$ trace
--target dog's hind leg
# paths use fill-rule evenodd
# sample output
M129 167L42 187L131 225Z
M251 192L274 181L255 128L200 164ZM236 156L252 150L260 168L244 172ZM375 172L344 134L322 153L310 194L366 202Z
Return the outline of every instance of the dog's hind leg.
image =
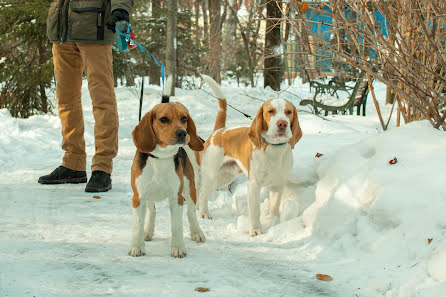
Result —
M213 219L209 212L208 203L208 199L212 192L216 189L216 185L218 182L218 171L224 161L224 151L220 148L210 145L207 150L203 157L201 165L201 180L200 187L198 193L198 203L199 217L207 219Z
M155 222L156 214L156 210L155 203L151 201L147 201L147 211L148 213L145 225L144 232L144 237L145 241L150 241L153 239L154 235Z
M196 215L195 205L193 201L188 194L184 194L187 205L187 214L190 227L190 235L192 240L198 242L204 242L206 239L199 225Z

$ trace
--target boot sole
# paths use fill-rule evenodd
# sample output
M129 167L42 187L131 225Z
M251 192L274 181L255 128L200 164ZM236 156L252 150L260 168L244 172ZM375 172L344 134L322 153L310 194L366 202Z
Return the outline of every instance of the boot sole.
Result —
M93 193L98 192L106 192L111 189L112 189L112 185L110 184L108 187L102 188L87 187L85 188L85 192Z
M41 184L64 184L68 183L73 184L86 183L87 181L87 177L82 177L80 178L71 178L56 180L46 180L40 179L37 181Z

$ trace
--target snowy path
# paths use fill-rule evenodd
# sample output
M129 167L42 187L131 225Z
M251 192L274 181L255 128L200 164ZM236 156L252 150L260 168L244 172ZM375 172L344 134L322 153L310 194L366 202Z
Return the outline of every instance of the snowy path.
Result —
M307 255L294 246L289 248L270 242L263 243L252 239L246 234L238 234L227 230L227 222L233 218L224 218L202 224L208 239L206 243L198 244L186 238L188 256L183 259L174 259L169 256L169 215L165 203L159 204L155 240L145 245L149 254L145 257L133 258L127 255L132 221L128 200L121 198L129 196L129 189L125 182L114 182L114 191L102 195L101 199L92 199L90 195L82 193L83 186L72 185L43 187L34 183L33 174L14 172L18 177L7 185L1 184L0 196L8 195L8 199L2 199L1 207L5 215L1 218L0 246L2 296L196 296L195 288L200 286L211 288L210 296L336 296L333 289L313 279L313 272ZM17 186L24 181L26 186Z

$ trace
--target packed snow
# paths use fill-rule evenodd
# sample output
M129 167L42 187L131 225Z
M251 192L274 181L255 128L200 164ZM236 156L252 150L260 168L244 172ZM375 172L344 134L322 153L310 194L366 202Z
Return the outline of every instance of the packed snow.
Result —
M223 90L230 104L253 117L263 101L270 97L287 98L297 106L303 137L293 150L294 166L281 205L281 220L269 221L265 218L268 208L268 189L262 189L262 222L265 234L255 237L249 237L246 202L247 188L246 177L239 175L230 189L221 189L211 196L209 204L213 220L198 220L208 240L202 244L186 239L187 257L180 259L170 258L170 216L166 201L157 205L155 240L146 243L147 256L135 258L126 255L131 241L132 221L130 170L135 150L130 134L138 120L138 90L122 87L116 88L120 122L118 155L114 162L113 189L96 199L84 190L85 185L39 185L37 178L50 172L59 165L62 158L60 124L57 114L39 115L24 119L13 118L5 108L0 111L0 297L23 296L200 296L334 296L439 297L446 296L446 245L445 132L434 129L427 121L416 122L382 131L370 94L367 106L367 117L343 115L321 117L311 114L308 108L299 106L300 99L311 98L308 85L302 85L298 78L291 87L284 83L282 92L276 93L270 89L243 87L232 81L224 81ZM177 89L172 101L180 101L187 106L197 126L199 135L205 138L211 133L217 111L217 102L208 88L191 90ZM89 165L94 151L92 107L85 82L82 97L84 108L85 136ZM145 89L143 111L147 111L160 101L160 87L150 86ZM227 126L250 125L251 120L229 108ZM384 106L385 87L375 81L376 94L386 118L392 106ZM332 277L331 281L318 280L316 274L326 274ZM210 288L205 294L194 290L199 287ZM189 234L185 217L185 237Z

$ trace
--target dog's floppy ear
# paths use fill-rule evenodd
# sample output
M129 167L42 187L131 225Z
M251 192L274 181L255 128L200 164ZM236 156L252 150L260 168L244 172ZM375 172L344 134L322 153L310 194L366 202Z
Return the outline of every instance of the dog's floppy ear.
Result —
M299 141L302 136L302 131L299 124L298 119L297 110L295 106L293 104L293 118L291 122L290 127L292 132L292 136L289 141L289 143L291 147L291 149L294 149L295 144Z
M153 120L153 111L149 111L151 112L146 113L139 123L135 128L132 133L133 141L139 152L146 153L150 153L155 149L157 142L156 136L152 126Z
M263 126L263 104L262 106L258 111L256 116L251 126L248 134L252 143L257 147L260 148L261 144L261 137Z
M196 126L189 113L186 115L188 116L187 125L187 132L190 137L190 140L188 144L191 149L195 151L202 151L204 148L203 142L198 136L196 132Z

